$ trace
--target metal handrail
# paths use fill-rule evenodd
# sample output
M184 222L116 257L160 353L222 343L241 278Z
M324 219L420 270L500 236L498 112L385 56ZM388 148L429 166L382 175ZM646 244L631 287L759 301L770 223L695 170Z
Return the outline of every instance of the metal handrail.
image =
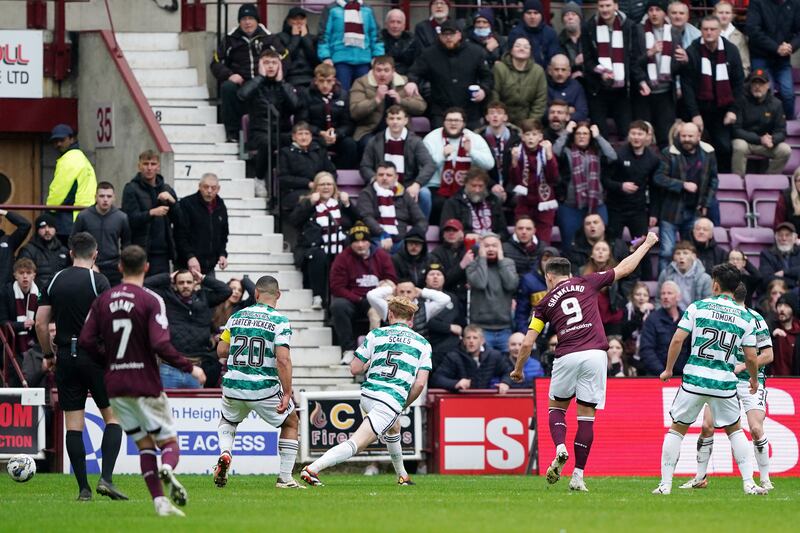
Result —
M23 388L29 388L28 383L16 358L15 351L11 348L15 338L15 334L12 327L7 323L0 326L0 342L2 342L2 358L3 362L2 375L2 381L4 386L9 387L8 376L9 363L16 373Z
M23 210L42 211L80 211L92 206L53 205L31 204L0 204L0 209L8 211L19 211Z

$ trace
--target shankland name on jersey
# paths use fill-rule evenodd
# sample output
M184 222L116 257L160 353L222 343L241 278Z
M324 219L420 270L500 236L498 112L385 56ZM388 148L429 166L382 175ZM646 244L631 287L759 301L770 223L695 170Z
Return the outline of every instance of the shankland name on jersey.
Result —
M277 347L289 347L292 335L291 325L287 317L268 305L258 303L233 314L229 319L220 338L230 344L227 369L222 381L223 395L229 398L244 400L259 400L273 396L281 391L276 354Z
M585 292L586 287L582 285L571 284L558 289L555 293L550 296L548 300L548 307L552 308L557 304L559 299L563 296L568 293L574 292L578 292L582 293Z
M402 411L419 370L431 370L431 345L425 338L406 325L399 323L371 331L356 351L355 356L364 363L370 362L365 381L362 385L362 395L382 402L398 413Z

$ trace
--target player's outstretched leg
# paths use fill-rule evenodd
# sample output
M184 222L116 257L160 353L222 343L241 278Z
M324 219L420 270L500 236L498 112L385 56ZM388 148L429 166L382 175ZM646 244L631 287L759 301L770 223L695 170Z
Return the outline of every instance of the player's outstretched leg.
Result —
M149 437L145 437L144 442L140 441L136 443L139 447L141 472L153 500L157 515L162 516L185 516L183 512L173 506L171 502L165 497L158 471L158 463L155 445Z
M213 472L213 479L216 486L222 489L227 484L228 478L228 473L232 460L231 452L233 445L236 433L237 424L231 423L225 419L221 419L218 428L218 440L221 453Z
M681 445L687 426L683 434L675 428L676 424L673 424L673 428L670 429L665 436L662 447L661 480L658 486L652 493L657 494L667 495L671 493L673 474L680 455Z
M714 425L713 414L710 407L707 404L704 409L704 414L702 430L697 442L697 471L694 477L678 487L684 489L702 489L708 487L707 470L713 450L714 434Z
M566 424L566 408L551 406L549 410L549 428L553 442L556 446L556 455L547 471L546 478L548 483L553 484L557 482L560 478L561 472L569 457L569 455L565 444L567 427Z
M96 487L96 493L108 497L114 500L128 500L129 498L115 487L112 481L113 472L122 442L123 432L121 426L115 421L106 423L101 444L102 462L102 466L101 477ZM103 413L104 419L107 413Z
M296 412L292 411L287 417L281 427L281 434L278 442L278 446L280 459L280 468L279 475L275 488L303 489L307 488L298 483L292 476L292 472L295 464L299 447L298 440L298 428L299 422Z
M415 485L408 474L404 466L402 451L401 438L400 432L401 428L398 420L382 439L385 441L394 468L398 477L398 484L402 486L408 486Z
M755 484L753 480L753 467L750 458L750 451L747 440L743 430L739 428L737 423L737 428L728 434L733 454L742 477L744 490L745 494L760 495L767 494L767 490ZM730 431L728 427L725 431Z
M174 471L179 461L180 453L178 443L176 439L171 439L158 444L161 451L162 465L159 472L159 476L165 487L169 491L169 496L173 503L179 506L185 506L188 499L187 491L174 475Z
M578 427L574 442L575 466L572 477L569 484L569 489L575 491L589 492L583 478L583 474L588 458L593 440L593 432L594 416L577 416Z
M308 484L314 486L323 486L318 474L323 470L346 461L363 449L375 440L377 436L373 430L368 419L365 419L354 434L347 440L330 449L321 457L309 465L303 468L300 474L301 479Z

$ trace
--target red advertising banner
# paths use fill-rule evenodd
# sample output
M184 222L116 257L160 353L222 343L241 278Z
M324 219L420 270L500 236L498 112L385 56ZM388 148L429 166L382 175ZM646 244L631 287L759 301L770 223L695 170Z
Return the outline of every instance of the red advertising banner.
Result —
M499 396L495 395L478 396L448 395L437 397L436 408L438 416L434 430L438 472L444 474L523 474L528 461L531 438L529 429L533 411L533 402L531 396Z
M660 475L661 449L664 435L671 423L669 409L680 385L679 378L663 383L656 379L609 379L605 409L598 411L594 427L594 438L586 472L590 475L651 476ZM800 476L799 446L800 436L800 379L776 379L767 379L767 416L764 426L766 435L770 443L771 475ZM539 466L542 471L555 455L555 448L550 437L548 425L548 397L549 379L535 380L537 415ZM727 437L722 429L716 431L709 473L728 475L738 474ZM696 441L700 431L702 412L683 440L681 455L675 475L692 475L696 469ZM572 445L577 427L574 401L567 414L567 444L572 456ZM747 417L742 413L742 426L748 432ZM565 471L571 472L574 462L571 456ZM496 412L506 412L508 407L495 405Z

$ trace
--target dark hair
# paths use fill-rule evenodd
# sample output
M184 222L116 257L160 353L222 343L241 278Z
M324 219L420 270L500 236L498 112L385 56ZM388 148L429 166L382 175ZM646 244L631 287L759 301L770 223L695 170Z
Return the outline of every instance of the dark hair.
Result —
M274 296L278 294L279 290L279 285L277 279L272 276L266 275L261 277L260 277L256 283L256 288L260 293L264 293L269 294Z
M160 155L156 150L149 149L140 153L138 157L139 162L149 161L154 159L160 162Z
M466 121L466 114L464 110L460 107L451 107L447 109L446 110L443 117L444 119L449 114L456 113L460 114L462 118L462 120Z
M544 132L544 128L540 120L533 118L528 118L530 119L525 119L520 123L520 127L523 133L531 131L542 133Z
M281 58L280 54L273 49L271 48L267 48L263 50L259 56L259 60L264 57L271 58L276 58L280 60Z
M490 102L487 107L487 112L492 109L501 109L502 111L507 113L507 106L503 102L495 100L495 101Z
M489 174L481 168L476 166L472 166L468 171L464 179L464 184L465 184L471 181L480 179L482 181L487 185L489 184L490 180Z
M742 303L746 300L747 294L747 288L744 283L740 281L736 288L734 292L734 298L737 303Z
M179 275L190 274L192 273L187 269L179 269L174 272L173 282L175 280L176 280Z
M562 99L555 99L550 102L550 103L548 107L559 106L565 107L569 108L569 103L566 101Z
M405 108L398 104L393 104L386 109L386 116L387 116L391 114L398 114L402 113L403 114L407 117L409 116L408 113Z
M308 131L312 131L310 126L308 122L302 121L298 121L300 122L295 123L292 128L291 133L293 135L299 131L303 130Z
M515 224L521 220L529 220L533 223L535 228L535 222L531 216L527 214L523 214L518 216L515 218Z
M642 120L636 120L631 122L629 126L629 130L635 128L643 131L649 134L652 130L648 123Z
M147 260L147 253L141 246L135 245L128 245L120 252L120 264L124 275L137 275L143 273Z
M395 65L395 60L392 56L388 55L381 55L373 58L373 62L372 66L380 64L390 64L394 69Z
M686 250L692 252L693 254L697 254L697 250L693 243L687 240L680 240L675 246L673 250L673 255L677 251L682 250Z
M376 166L376 171L381 168L388 169L390 168L396 172L397 168L394 162L385 160L381 162Z
M92 259L93 254L97 249L97 242L91 234L87 232L79 232L69 236L68 245L70 250L77 259Z
M726 262L713 267L712 272L712 278L719 284L720 288L723 292L728 292L733 293L737 288L741 280L741 274L738 268L731 264Z
M708 14L702 18L700 25L701 27L703 22L712 21L714 21L721 25L721 22L718 16L714 14Z
M558 276L567 276L571 275L571 265L569 260L565 258L561 257L555 257L549 260L545 267L545 274L549 273Z
M102 181L97 184L96 190L97 189L98 190L102 189L106 190L110 189L110 190L114 191L114 185L107 181Z

